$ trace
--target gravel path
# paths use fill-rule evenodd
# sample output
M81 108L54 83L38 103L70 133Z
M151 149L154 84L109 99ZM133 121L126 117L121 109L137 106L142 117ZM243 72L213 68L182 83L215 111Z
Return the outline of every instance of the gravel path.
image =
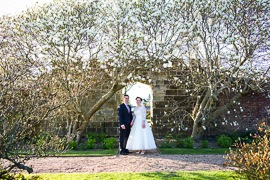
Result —
M33 166L34 173L86 173L109 172L159 172L164 171L168 172L179 171L212 170L234 170L230 167L223 167L223 163L226 161L222 155L164 155L157 153L149 153L141 155L133 153L126 156L119 155L103 157L50 157L35 159L30 160L25 164Z

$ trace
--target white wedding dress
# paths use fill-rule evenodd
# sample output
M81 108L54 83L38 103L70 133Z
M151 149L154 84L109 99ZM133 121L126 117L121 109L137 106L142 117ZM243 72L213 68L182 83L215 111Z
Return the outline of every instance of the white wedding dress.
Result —
M146 108L143 106L136 106L134 110L135 117L135 121L131 129L131 130L127 143L126 148L130 150L152 150L157 148L155 143L152 131L146 119ZM142 128L142 125L144 119L145 121L145 128Z

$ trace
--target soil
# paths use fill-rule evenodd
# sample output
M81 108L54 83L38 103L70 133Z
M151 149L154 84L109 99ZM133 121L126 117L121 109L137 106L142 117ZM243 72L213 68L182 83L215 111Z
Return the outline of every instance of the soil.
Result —
M29 160L25 165L32 166L34 173L86 173L109 172L164 172L185 171L208 170L233 170L233 167L225 167L223 166L225 162L224 155L163 155L157 152L147 152L145 155L137 154L135 152L128 155L118 155L102 157L50 157L34 159Z

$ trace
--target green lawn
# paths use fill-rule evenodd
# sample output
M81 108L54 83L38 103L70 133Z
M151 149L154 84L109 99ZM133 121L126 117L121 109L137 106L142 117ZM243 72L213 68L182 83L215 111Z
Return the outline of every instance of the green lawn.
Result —
M160 153L163 154L225 154L229 152L229 148L198 148L194 149L180 148L159 148ZM61 154L58 154L58 156L100 156L112 156L117 154L118 153L118 149L92 149L94 150L79 151L75 150L71 150Z
M206 180L204 179L211 180L239 180L244 179L242 176L242 178L237 175L232 171L194 171L190 172L184 171L180 171L178 172L156 172L134 173L131 172L127 173L93 173L89 174L85 173L73 173L59 174L61 173L55 174L56 173L48 174L41 174L29 175L25 175L26 179L31 179L56 180L86 180L90 179L97 180L130 180L136 179L145 180L149 180L147 179L156 180L170 179L185 180Z

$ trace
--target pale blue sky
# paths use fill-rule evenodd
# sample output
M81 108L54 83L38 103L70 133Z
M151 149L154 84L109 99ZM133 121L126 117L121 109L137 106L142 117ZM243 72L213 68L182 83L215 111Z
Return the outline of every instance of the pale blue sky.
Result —
M148 99L150 93L151 99L152 97L152 90L150 86L145 84L140 83L136 83L127 93L130 97L130 104L132 105L136 105L136 101L135 99L136 97L140 97L144 99Z
M27 9L27 8L32 6L36 4L37 3L41 5L44 3L52 2L54 0L0 0L0 16L8 14L15 14Z

